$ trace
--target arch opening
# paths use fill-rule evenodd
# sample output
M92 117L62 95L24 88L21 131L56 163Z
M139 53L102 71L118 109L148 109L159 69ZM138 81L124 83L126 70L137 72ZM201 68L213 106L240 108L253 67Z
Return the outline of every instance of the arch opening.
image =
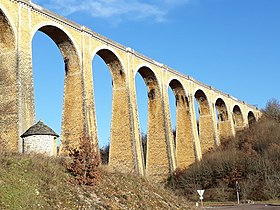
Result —
M195 153L194 149L193 136L191 122L189 99L182 85L178 80L174 79L169 83L169 87L172 89L175 100L176 110L176 134L175 138L177 167L181 168L185 168L195 161Z
M228 112L226 104L223 99L219 98L218 98L215 103L216 112L217 116L217 124L219 133L220 141L221 141L228 138L228 137L233 136L233 132L231 127L231 123L229 119Z
M194 100L194 107L195 117L195 121L197 128L197 130L196 130L198 134L199 137L200 133L199 124L200 115L199 106L197 100Z
M81 140L84 136L84 125L83 102L83 95L82 78L80 60L76 49L72 41L64 31L56 26L50 25L45 25L38 29L35 34L42 33L53 41L56 45L60 52L60 53L54 52L58 56L49 62L55 64L59 59L58 71L50 69L45 70L53 74L53 79L46 85L50 86L55 80L57 76L64 78L64 85L61 84L63 80L58 80L59 91L54 88L51 92L56 95L60 95L58 100L57 98L53 103L50 98L47 104L51 103L55 104L56 109L61 111L60 103L62 96L63 98L62 113L62 117L59 119L61 124L61 143L59 152L62 154L67 154L71 148L77 148L81 144ZM52 45L48 44L43 46L41 50L46 52L44 58L50 57L51 52L47 45ZM58 92L60 91L63 85L63 96ZM36 107L43 105L36 103ZM34 88L37 88L43 84L40 84ZM34 37L32 37L32 42L33 44ZM54 51L57 48L53 48ZM51 110L52 114L53 110Z
M66 33L61 29L55 26L49 25L45 25L47 26L43 26L37 30L45 34L52 39L60 50L63 57L65 74L72 74L76 73L80 71L80 64L79 66L80 61L75 47L73 43Z
M125 84L126 78L126 76L122 65L118 57L111 51L107 49L100 49L96 54L105 62L109 69L112 77L112 87L115 88L125 88L126 86L126 82Z
M103 63L102 70L101 72L100 69L95 70L99 66L93 65L93 76L94 84L100 83L100 87L95 86L94 100L97 102L97 116L99 121L104 123L98 123L98 130L104 129L106 133L110 133L109 146L105 145L105 151L107 148L108 163L112 168L126 172L137 171L137 162L133 153L135 145L131 130L132 125L131 118L129 96L126 80L126 74L120 60L115 53L108 49L102 49L96 52L96 54L99 58L99 63ZM109 70L111 77L109 76L104 77L103 72L107 70ZM104 92L107 99L102 101L101 98L104 97ZM100 77L94 78L99 71ZM105 120L100 120L103 116L107 116ZM99 140L105 136L99 135ZM108 90L103 89L107 82L106 89ZM110 122L110 131L108 131L109 124ZM104 138L101 142L100 143L104 143ZM103 66L105 62L107 67ZM98 78L102 81L97 81ZM100 93L96 92L100 90ZM99 104L101 103L107 103L105 104Z
M146 84L144 80L139 72L137 72L135 76L136 94L137 107L138 115L137 114L139 125L139 132L142 149L143 159L144 162L143 165L146 166L147 154L147 150L148 122L148 97Z
M228 121L228 114L226 105L224 101L220 98L219 97L216 101L215 106L216 108L218 121L221 122Z
M172 89L169 85L168 88L168 98L169 106L170 122L169 120L170 125L169 126L171 129L170 133L172 133L172 139L174 143L173 142L175 149L176 147L176 124L177 126L176 119L176 99Z
M249 111L248 116L248 121L249 127L250 127L256 123L256 118L253 112L251 111Z
M139 69L138 72L142 77L146 85L148 93L148 97L149 101L157 100L160 96L160 90L159 86L158 81L153 71L147 67L143 67Z
M233 109L233 119L236 131L240 131L243 127L244 123L243 117L240 107L237 105L235 105Z
M34 98L35 104L36 122L41 120L47 125L51 127L56 133L61 134L62 118L63 103L64 71L64 63L63 58L60 51L57 46L50 37L43 33L37 30L32 40L32 63L34 87ZM57 139L57 148L60 144L60 139ZM57 154L56 150L53 154Z
M201 90L200 89L195 92L194 96L197 102L198 107L199 119L197 119L197 120L199 124L199 136L202 154L203 154L210 150L214 147L215 140L214 129L214 125L210 110L210 105L207 98L206 94Z
M92 70L94 90L94 98L95 110L97 125L98 141L100 149L101 159L102 164L108 165L109 161L110 135L111 131L112 110L112 82L113 84L111 73L103 59L97 54L93 58L92 66Z
M147 67L141 67L138 71L136 75L136 78L139 82L136 83L137 88L137 94L136 92L137 97L138 111L139 122L140 124L142 148L143 152L144 164L145 168L147 168L148 156L148 148L149 142L148 144L149 124L149 118L151 118L152 105L151 101L156 100L158 97L159 88L157 79L153 71ZM140 82L137 75L141 75L140 76L144 82L144 85ZM146 89L145 93L141 90L139 90L138 85L142 85L140 87ZM143 110L143 106L148 108ZM146 124L147 126L143 126L143 124ZM142 95L144 93L146 96Z
M18 119L17 98L17 84L17 75L16 42L15 35L12 28L10 22L4 12L0 8L0 61L0 99L0 131L1 129L0 139L4 141L9 140L10 141L5 142L7 149L11 149L13 151L18 151L18 127L17 123Z
M205 94L202 90L197 90L195 94L195 97L197 101L199 110L199 114L202 116L205 115L209 115L210 113L210 109L208 100Z

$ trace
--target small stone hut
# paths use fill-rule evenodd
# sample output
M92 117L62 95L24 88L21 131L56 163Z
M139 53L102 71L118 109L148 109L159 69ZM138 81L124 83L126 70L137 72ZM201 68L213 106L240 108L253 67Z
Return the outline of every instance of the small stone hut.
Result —
M56 142L59 135L57 134L40 120L34 125L29 128L25 133L21 135L23 148L23 152L24 154L33 153L41 153L46 154L50 156L56 156L57 154L57 142Z

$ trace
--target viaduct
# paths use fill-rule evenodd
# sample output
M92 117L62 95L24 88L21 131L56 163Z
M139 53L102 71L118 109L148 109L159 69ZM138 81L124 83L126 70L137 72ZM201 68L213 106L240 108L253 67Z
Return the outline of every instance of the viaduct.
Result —
M187 167L196 160L200 160L205 152L219 144L224 138L235 135L236 131L243 129L259 118L261 113L257 108L200 82L136 52L132 48L125 47L96 33L85 27L72 22L27 0L1 0L0 7L0 137L12 150L22 152L22 146L19 136L35 122L35 112L32 67L32 40L35 33L41 31L51 38L60 50L65 62L64 95L61 142L62 146L61 153L66 153L66 147L74 148L79 146L81 138L85 135L89 137L94 145L98 145L98 140L94 99L92 68L92 58L96 55L101 57L107 65L113 79L112 92L112 110L109 166L125 172L133 172L137 174L157 179L173 171L178 167ZM147 87L148 103L148 130L147 161L144 165L136 97L135 78L136 73L140 73ZM171 125L168 96L168 89L169 85L173 91L176 101L176 139L174 143ZM199 108L199 119L196 119L195 108L195 99Z

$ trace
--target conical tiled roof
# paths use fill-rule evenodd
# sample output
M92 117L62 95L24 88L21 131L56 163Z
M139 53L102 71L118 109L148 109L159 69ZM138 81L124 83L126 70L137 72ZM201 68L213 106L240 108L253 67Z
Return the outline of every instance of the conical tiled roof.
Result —
M25 133L21 135L21 137L25 137L33 135L50 135L58 137L60 136L57 134L50 128L46 125L40 120L41 121L39 121L34 125L29 128Z

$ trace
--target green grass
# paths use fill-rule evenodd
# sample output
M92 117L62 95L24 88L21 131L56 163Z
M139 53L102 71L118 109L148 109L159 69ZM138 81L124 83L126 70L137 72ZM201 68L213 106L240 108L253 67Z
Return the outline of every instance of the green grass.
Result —
M62 206L71 208L75 206L75 201L80 199L75 194L75 188L68 183L68 176L63 166L59 162L59 160L38 155L24 156L16 154L7 154L0 157L0 209L58 209Z
M29 210L36 209L123 209L190 209L185 201L175 196L172 192L165 189L162 186L150 183L145 179L132 175L113 172L109 172L107 168L102 167L98 169L99 175L94 186L76 185L69 180L72 178L66 171L60 159L51 158L39 155L0 154L0 210L14 210L25 209Z

